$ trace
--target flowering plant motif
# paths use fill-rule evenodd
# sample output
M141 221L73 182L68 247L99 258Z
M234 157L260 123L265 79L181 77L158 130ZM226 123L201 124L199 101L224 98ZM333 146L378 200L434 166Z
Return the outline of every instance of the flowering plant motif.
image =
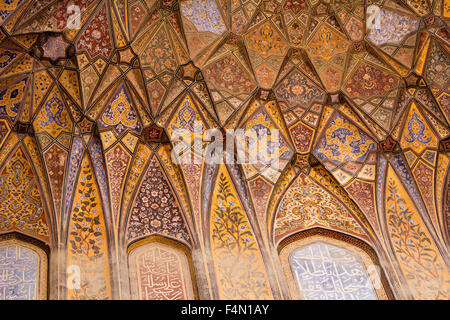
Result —
M212 240L217 256L217 267L219 270L219 280L225 299L266 299L270 298L269 286L265 278L265 275L258 260L258 251L256 241L248 223L247 219L232 190L231 183L222 172L218 182L217 203L214 208L212 232Z
M156 157L152 157L141 186L138 190L135 200L131 209L127 227L127 239L131 241L135 239L154 234L170 237L181 241L190 242L190 238L181 209L173 191Z
M407 201L403 198L395 181L392 178L388 181L386 202L388 225L392 240L394 251L405 268L405 275L408 282L412 287L414 294L417 298L438 299L448 299L450 293L448 290L449 281L445 279L445 270L440 261L429 237L421 225L421 221L415 221L414 213L409 207Z
M85 300L96 299L94 300L107 299L110 297L108 281L109 277L108 260L106 246L106 238L104 220L96 184L94 180L92 169L86 157L83 162L75 200L73 208L69 231L68 246L68 265L77 265L81 271L80 278L80 287L71 289L69 287L68 295L70 299Z

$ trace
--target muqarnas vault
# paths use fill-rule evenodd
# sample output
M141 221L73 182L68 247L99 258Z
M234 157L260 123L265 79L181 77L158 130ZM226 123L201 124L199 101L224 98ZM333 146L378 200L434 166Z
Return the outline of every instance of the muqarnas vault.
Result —
M0 300L21 299L449 299L450 163L450 76L449 36L450 0L100 0L4 0L0 2ZM252 143L245 144L244 153L251 156L257 152L254 142L263 141L277 129L277 148L267 151L278 159L277 167L258 162L209 164L196 146L212 143L199 139L207 129L232 130L241 129L254 133ZM173 139L178 129L189 132L191 138L182 140L184 162L173 162Z

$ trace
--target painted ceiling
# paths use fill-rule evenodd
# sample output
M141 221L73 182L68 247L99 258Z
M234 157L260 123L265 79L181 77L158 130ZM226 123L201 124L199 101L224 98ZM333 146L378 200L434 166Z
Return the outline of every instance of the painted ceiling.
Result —
M232 178L231 193L238 194L242 206L257 222L262 233L270 236L276 242L297 231L316 226L339 230L370 242L385 237L395 238L395 228L388 227L389 203L400 197L416 216L406 219L422 226L437 252L447 246L449 234L448 175L450 159L450 51L449 43L450 1L446 0L321 0L7 0L0 3L0 233L16 230L50 243L71 239L67 229L75 228L79 213L89 204L93 210L89 219L108 226L111 231L99 231L95 237L100 251L108 237L127 243L154 233L172 237L189 245L205 235L205 217L211 198ZM178 166L171 161L169 139L177 127L196 131L192 126L194 120L202 122L205 128L250 129L260 126L279 130L283 153L278 168L247 164L216 168L207 167L195 150L195 141L189 142L187 155L200 161ZM162 208L170 213L170 219L158 212L141 209L149 206ZM293 206L303 205L309 214L301 217ZM75 18L70 6L80 9L80 16Z

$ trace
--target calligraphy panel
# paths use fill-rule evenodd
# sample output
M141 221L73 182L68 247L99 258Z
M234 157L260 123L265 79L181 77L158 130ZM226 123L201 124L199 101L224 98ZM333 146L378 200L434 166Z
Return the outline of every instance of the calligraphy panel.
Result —
M47 264L47 258L45 253L40 249L34 246L14 240L8 240L0 243L0 300L37 300L46 298Z
M132 299L147 300L190 300L194 299L194 294L188 259L186 255L183 251L172 246L157 242L153 242L138 247L131 251L129 258L130 277L131 287Z
M319 235L315 235L291 242L280 251L280 256L282 268L287 278L292 297L304 300L368 300L387 299L387 295L382 284L383 278L377 263L360 247L344 241Z
M321 242L316 242L295 251L291 258L291 266L294 273L302 295L305 299L336 300L375 300L376 296L362 265L358 258L350 251Z

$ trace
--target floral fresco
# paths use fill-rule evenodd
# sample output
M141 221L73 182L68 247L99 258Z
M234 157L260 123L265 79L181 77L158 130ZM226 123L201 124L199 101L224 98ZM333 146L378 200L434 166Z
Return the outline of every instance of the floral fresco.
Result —
M245 300L334 299L449 299L450 189L450 3L446 0L240 0L1 0L0 5L0 300L49 299L88 300L131 299L154 300L220 299Z

